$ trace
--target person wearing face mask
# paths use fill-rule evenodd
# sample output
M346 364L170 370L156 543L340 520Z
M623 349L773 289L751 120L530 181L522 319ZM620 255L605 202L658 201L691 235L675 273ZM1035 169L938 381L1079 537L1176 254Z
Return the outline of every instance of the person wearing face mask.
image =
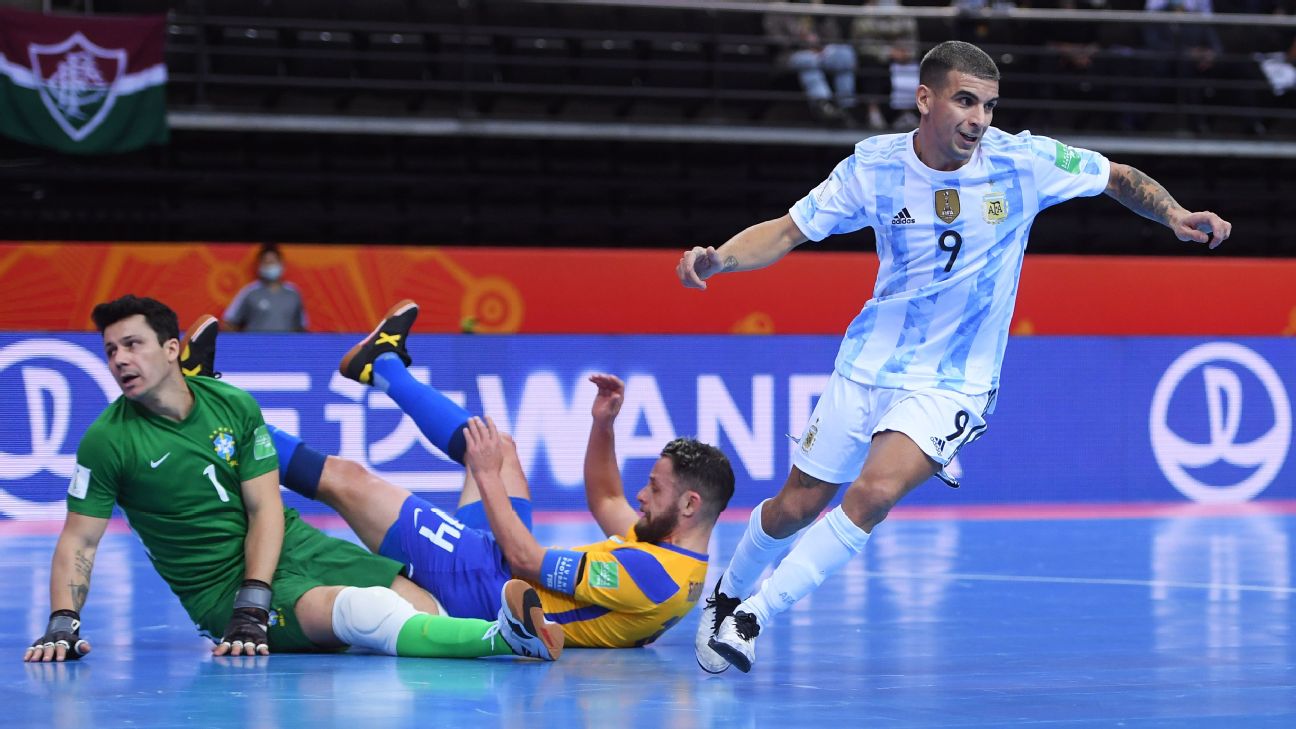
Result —
M263 245L258 254L258 278L241 289L229 305L222 319L233 330L260 332L306 331L307 317L300 293L294 285L283 280L283 255L276 245L268 243Z

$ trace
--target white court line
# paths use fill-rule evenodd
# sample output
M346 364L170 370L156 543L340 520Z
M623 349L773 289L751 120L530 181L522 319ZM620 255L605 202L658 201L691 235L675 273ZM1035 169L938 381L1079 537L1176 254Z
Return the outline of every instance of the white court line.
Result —
M1082 578L1012 575L1001 575L981 573L931 573L879 572L867 571L866 576L870 578L930 579L937 578L992 582L1015 582L1106 585L1160 588L1175 588L1228 591L1242 591L1281 594L1289 594L1296 593L1296 587L1249 585L1222 583L1188 582L1107 578Z

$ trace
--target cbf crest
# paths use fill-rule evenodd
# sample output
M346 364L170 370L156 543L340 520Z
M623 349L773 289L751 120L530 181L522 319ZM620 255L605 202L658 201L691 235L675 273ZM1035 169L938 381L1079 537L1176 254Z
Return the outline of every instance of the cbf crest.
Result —
M117 94L117 81L126 73L128 56L124 49L105 49L93 43L79 31L56 44L29 44L28 49L30 64L36 80L42 102L60 128L74 141L81 141L91 134L107 117L113 108Z
M231 428L223 426L218 428L211 433L211 440L215 453L224 460L231 466L237 466L238 464L235 458L236 452L236 441Z
M961 213L961 205L958 190L950 188L934 191L934 205L937 216L947 224L953 223Z

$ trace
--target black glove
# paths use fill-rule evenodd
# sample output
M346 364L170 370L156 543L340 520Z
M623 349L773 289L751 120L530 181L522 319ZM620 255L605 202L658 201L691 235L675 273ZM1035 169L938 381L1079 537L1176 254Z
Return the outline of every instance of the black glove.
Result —
M272 592L269 585L259 580L248 579L244 581L236 595L233 612L225 630L218 649L220 656L232 651L232 655L251 655L268 653L268 639L267 635Z
M51 613L45 634L34 642L30 648L39 652L55 648L61 645L65 650L65 660L79 660L88 650L88 643L79 637L79 630L81 623L77 610L55 610ZM58 653L53 653L55 660Z

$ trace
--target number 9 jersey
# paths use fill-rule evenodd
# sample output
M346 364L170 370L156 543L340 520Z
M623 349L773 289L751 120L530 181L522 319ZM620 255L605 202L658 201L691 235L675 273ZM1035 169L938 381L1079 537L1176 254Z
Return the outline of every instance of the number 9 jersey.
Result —
M970 160L957 170L942 172L927 167L914 152L914 133L874 136L857 144L854 154L838 164L829 177L789 210L792 220L811 241L872 226L876 234L880 267L873 295L847 329L835 363L838 374L864 385L909 390L944 388L973 396L996 391L1030 226L1040 210L1075 197L1096 195L1106 190L1110 163L1102 155L1024 132L1014 136L989 126Z

